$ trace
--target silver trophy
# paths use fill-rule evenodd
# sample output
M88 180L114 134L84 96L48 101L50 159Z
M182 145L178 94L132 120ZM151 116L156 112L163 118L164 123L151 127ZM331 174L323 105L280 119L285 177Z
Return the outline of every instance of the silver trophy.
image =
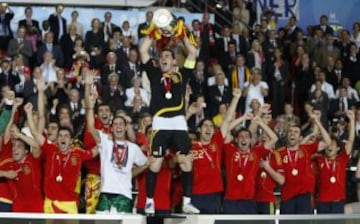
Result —
M158 28L162 31L162 35L170 37L171 36L174 34L174 27L175 27L177 23L177 19L176 18L169 10L165 9L159 9L155 11L153 15L153 20L152 20L156 26Z

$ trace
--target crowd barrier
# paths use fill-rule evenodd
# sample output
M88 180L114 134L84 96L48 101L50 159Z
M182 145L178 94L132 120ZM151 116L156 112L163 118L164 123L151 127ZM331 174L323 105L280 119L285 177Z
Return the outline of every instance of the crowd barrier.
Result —
M305 224L309 223L324 224L353 224L360 223L360 215L302 215L220 215L174 215L159 217L156 218L164 219L164 224L246 224ZM50 214L16 213L0 213L0 224L6 223L37 224L51 223L82 224L139 224L156 223L153 218L140 215L130 214L114 215L110 214L106 215L69 214Z

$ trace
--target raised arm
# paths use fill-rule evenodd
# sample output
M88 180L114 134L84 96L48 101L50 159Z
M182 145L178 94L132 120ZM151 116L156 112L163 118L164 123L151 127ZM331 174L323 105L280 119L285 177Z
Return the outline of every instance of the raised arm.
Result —
M12 112L12 108L15 96L15 92L13 91L7 91L5 94L5 108L2 112L0 118L0 134L1 136L4 132L11 118Z
M139 49L141 60L141 61L143 64L147 63L150 59L149 50L152 44L153 38L150 38L148 35L144 37L140 45Z
M38 111L39 117L37 127L38 132L43 133L43 132L45 128L46 119L45 118L45 104L46 106L45 99L45 95L44 93L47 88L47 84L46 86L45 81L42 77L40 80L38 80L36 84L38 92Z
M267 149L273 149L275 145L278 140L278 136L276 134L263 120L263 119L258 116L256 116L252 121L259 125L264 131L265 133L268 137L264 144L264 147Z
M241 123L247 120L249 120L253 119L253 115L250 113L245 113L244 115L236 119L232 122L231 123L228 128L227 134L225 138L225 143L226 143L230 142L232 138L231 133L231 131Z
M4 134L4 142L6 143L10 140L11 136L11 129L13 125L15 115L19 106L23 103L23 99L21 98L15 98L13 103L11 116L9 121L6 127Z
M21 140L32 147L31 150L31 152L34 158L39 158L41 153L40 149L40 145L38 143L34 138L26 136L26 135L19 131L18 127L14 125L11 128L11 134L13 138L16 138Z
M314 123L319 129L320 133L322 137L322 140L319 142L318 151L320 151L324 149L330 145L331 143L331 139L328 133L323 126L320 120L321 112L317 110L315 110L311 116L311 118L314 122Z
M237 88L233 90L233 97L229 107L227 111L223 121L220 127L221 132L224 137L226 136L229 130L230 122L233 120L237 105L239 100L241 96L241 90Z
M41 147L42 146L43 146L45 142L45 137L38 131L33 118L33 106L31 103L27 103L24 107L24 109L26 113L28 124L31 132L35 139Z
M95 127L95 122L94 109L96 102L97 98L97 94L96 90L92 90L92 86L94 82L94 76L95 75L90 72L85 76L85 99L86 119L86 123L87 129L89 132L93 137L97 143L100 143L100 137Z
M349 155L351 152L352 151L355 138L355 116L353 111L349 110L346 114L349 120L348 130L349 134L347 141L345 145L345 149L347 154Z
M194 67L192 68L191 67L190 65L190 70L191 68L192 70L195 66L196 55L196 51L197 51L195 46L192 44L190 42L189 38L185 35L183 39L184 44L188 52L188 54L186 60L193 62L194 62ZM184 67L187 68L189 67L185 64L188 62L185 61L185 63Z

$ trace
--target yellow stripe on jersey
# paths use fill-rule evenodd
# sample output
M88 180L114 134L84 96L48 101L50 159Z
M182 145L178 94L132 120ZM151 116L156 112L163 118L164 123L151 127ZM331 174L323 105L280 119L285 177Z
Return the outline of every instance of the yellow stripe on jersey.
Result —
M170 112L180 111L183 108L184 104L184 99L182 99L181 102L181 104L177 106L170 107L166 107L161 109L155 113L155 116L159 116L165 113Z
M152 130L150 137L149 147L150 149L150 156L152 152L151 152L153 140L158 132L160 130Z

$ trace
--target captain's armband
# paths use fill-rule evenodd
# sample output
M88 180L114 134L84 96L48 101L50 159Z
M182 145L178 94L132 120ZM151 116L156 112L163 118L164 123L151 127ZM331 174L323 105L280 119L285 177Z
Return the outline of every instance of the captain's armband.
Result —
M189 69L194 69L195 67L196 61L194 60L186 59L184 63L184 68Z

